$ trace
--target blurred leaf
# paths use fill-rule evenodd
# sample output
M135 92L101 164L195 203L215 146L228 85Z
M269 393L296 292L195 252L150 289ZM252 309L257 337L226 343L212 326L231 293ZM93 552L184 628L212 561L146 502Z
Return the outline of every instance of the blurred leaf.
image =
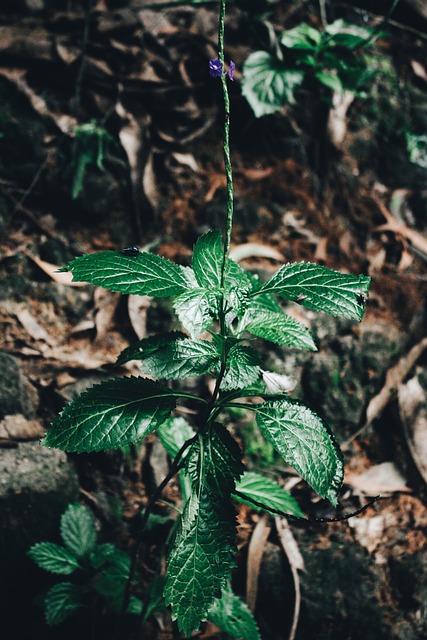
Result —
M68 582L55 584L48 592L45 598L45 615L46 621L49 626L53 626L62 622L82 606L82 596L81 589L77 586Z
M78 557L84 557L92 551L96 544L97 534L93 518L89 510L82 505L75 503L69 505L61 518L61 536L66 547Z
M41 568L51 573L63 575L69 575L77 569L81 568L75 554L63 547L54 543L48 542L41 542L32 546L28 552L29 557Z
M272 55L264 51L258 51L251 54L247 59L244 65L242 83L242 93L247 99L257 118L266 115L272 114L280 110L286 102L291 104L295 103L294 92L301 84L304 78L304 72L288 69L277 59Z

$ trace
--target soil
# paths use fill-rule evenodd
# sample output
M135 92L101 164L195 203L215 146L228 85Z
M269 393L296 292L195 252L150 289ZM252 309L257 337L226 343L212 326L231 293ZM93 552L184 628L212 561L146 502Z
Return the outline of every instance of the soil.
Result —
M15 413L40 422L45 430L66 403L94 383L118 374L138 374L138 368L113 368L118 354L132 341L176 323L169 301L153 301L133 314L131 297L109 296L89 285L75 286L60 282L56 269L78 254L137 244L182 264L190 264L193 243L210 228L223 228L226 210L226 185L222 161L222 124L220 88L205 71L216 50L216 9L210 5L159 10L142 8L132 0L82 3L59 1L51 8L43 1L6 3L1 14L0 201L0 420ZM265 19L251 20L239 4L228 9L226 59L236 60L237 69L231 90L232 154L236 196L232 249L243 251L242 265L266 278L281 265L269 256L274 249L283 262L302 260L372 277L372 287L362 326L294 311L312 326L320 351L307 361L283 349L265 348L265 360L282 373L293 370L299 381L296 393L334 425L343 448L349 481L344 484L339 513L352 513L379 493L383 496L357 518L365 527L350 522L289 524L306 566L300 573L302 602L296 640L380 639L421 640L427 637L427 500L426 478L413 456L407 433L402 426L396 392L360 434L352 438L365 423L369 403L383 388L388 371L426 336L427 252L427 169L409 160L404 131L424 134L427 123L427 24L421 15L400 11L395 23L386 25L391 37L378 40L374 54L385 57L395 76L377 75L366 97L356 97L345 117L346 134L337 149L327 137L324 99L307 86L298 97L299 106L256 120L240 91L243 61L265 35ZM67 457L79 478L80 500L93 511L105 538L132 552L139 515L151 492L168 471L170 461L160 452L156 435L150 435L142 445L126 451ZM294 613L295 591L289 558L270 519L271 532L263 553L256 614L263 638L288 639ZM247 465L271 473L289 488L309 518L329 518L337 514L263 443L246 420L229 425L246 448ZM86 618L48 631L40 609L29 604L38 588L10 614L10 623L24 634L34 624L33 638L86 637ZM239 511L238 564L233 580L236 591L244 597L249 543L260 516L242 504ZM269 19L279 32L304 20L320 28L317 3L274 3ZM79 139L78 125L95 121L107 132L101 167ZM149 619L143 636L163 640L180 637L168 614L162 612ZM145 542L140 567L148 583L157 566L165 530ZM426 356L423 352L400 382L416 375L426 390ZM358 9L330 4L330 16L357 20ZM400 476L363 476L388 461ZM164 499L179 504L179 488L174 481L165 490ZM77 197L72 194L85 152L92 158L85 166ZM199 638L227 637L210 624L205 624ZM0 447L19 446L24 438L13 434L0 439ZM382 7L366 9L360 4L368 22L376 23ZM32 614L31 624L15 616L27 605ZM169 513L166 507L158 505L157 515ZM109 638L106 623L99 637Z

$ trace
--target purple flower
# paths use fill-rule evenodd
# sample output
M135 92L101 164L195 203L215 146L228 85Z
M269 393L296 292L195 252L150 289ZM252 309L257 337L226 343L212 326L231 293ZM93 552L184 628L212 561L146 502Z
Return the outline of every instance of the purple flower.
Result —
M220 59L210 59L209 64L209 72L211 77L213 78L217 78L221 77L222 73L222 64Z
M231 59L230 61L230 67L228 72L227 70L227 74L230 80L233 81L234 81L233 72L235 68L235 64Z

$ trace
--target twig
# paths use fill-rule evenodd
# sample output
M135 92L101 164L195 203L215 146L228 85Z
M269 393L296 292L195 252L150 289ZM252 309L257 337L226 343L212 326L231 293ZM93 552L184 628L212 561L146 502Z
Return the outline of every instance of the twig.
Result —
M408 354L401 358L396 365L389 370L386 376L385 384L379 393L370 400L366 412L366 420L363 426L360 428L341 444L341 449L346 449L354 439L358 437L380 415L391 399L393 394L401 383L409 373L426 348L427 348L427 337L425 337L410 350Z

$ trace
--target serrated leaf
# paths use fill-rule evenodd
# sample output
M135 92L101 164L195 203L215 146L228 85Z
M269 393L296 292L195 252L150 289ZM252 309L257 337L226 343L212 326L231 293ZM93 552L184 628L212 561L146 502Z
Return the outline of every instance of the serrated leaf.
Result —
M203 288L219 288L221 285L221 275L223 260L223 246L221 234L219 230L212 230L200 237L195 244L192 263L193 269L199 286Z
M49 542L41 542L32 546L28 552L29 557L41 568L51 573L62 575L70 575L77 569L81 568L77 558L71 551L57 544Z
M227 310L226 319L227 326L230 326L236 316L241 317L245 310L249 301L248 294L253 290L252 280L252 276L241 268L237 263L230 259L227 259L226 266L226 272L224 284L224 292Z
M218 297L216 291L198 288L190 290L178 296L174 301L174 307L178 317L182 325L190 334L193 339L198 336L211 326L218 313Z
M173 331L149 337L133 343L128 347L122 351L117 360L116 364L121 365L131 360L137 360L144 359L157 351L159 347L164 345L173 340L184 339L188 336L181 331Z
M172 618L177 621L179 629L189 636L193 630L198 628L201 621L205 619L215 597L219 595L221 588L229 578L231 569L234 565L235 512L230 503L213 494L204 483L199 482L200 490L199 495L193 494L187 504L180 521L180 526L168 562L165 596L166 604L172 606Z
M227 362L227 368L220 387L223 391L239 389L249 386L257 380L260 374L260 357L254 350L249 347L238 344L232 347L229 352Z
M235 512L229 500L228 488L233 487L242 470L239 448L222 425L211 425L209 429L198 436L187 457L187 470L192 480L193 490L181 517L178 532L168 560L167 579L165 591L166 604L172 605L172 618L178 620L178 626L188 635L199 626L201 620L205 619L214 598L218 596L221 588L229 578L231 568L234 566Z
M318 351L310 331L301 323L283 313L270 313L259 315L257 319L250 322L246 325L245 329L256 336L263 338L277 344L297 348Z
M304 78L304 72L289 69L283 66L282 62L269 53L262 51L257 51L249 55L244 65L242 83L242 92L248 101L256 117L272 114L280 110L286 102L295 103L294 93L295 89L300 86Z
M59 448L66 451L89 452L117 448L140 440L164 422L175 406L175 399L172 392L166 387L157 382L142 378L130 378L109 380L93 387L71 402L54 421L42 443L47 446Z
M221 598L216 599L208 614L208 619L226 633L232 638L237 640L262 640L255 620L247 605L242 599L232 592L229 583L222 591Z
M82 606L82 593L79 587L69 582L63 582L53 586L48 592L45 597L45 615L46 621L49 626L53 626L61 623Z
M189 281L186 273L182 267L162 257L142 251L134 256L129 256L117 251L104 251L78 257L68 263L61 271L72 271L74 282L87 282L110 290L128 294L135 294L157 296L164 297L178 295L190 288Z
M317 414L298 402L285 399L268 401L260 405L249 407L255 412L258 425L262 433L286 462L293 466L296 470L320 496L327 499L335 506L337 502L337 497L343 481L343 463L341 453L334 439Z
M331 315L360 320L363 316L371 279L363 275L356 276L351 274L345 274L316 264L300 262L301 263L289 263L283 266L261 287L260 292L272 292L288 300L293 300L310 309L317 311L323 311Z
M275 481L259 473L253 472L245 472L236 486L236 493L232 495L238 501L248 505L257 511L263 510L275 516L282 514L290 514L299 517L303 517L303 513L298 504L288 491L287 491Z
M216 495L228 499L231 492L235 489L236 483L244 472L244 466L242 462L242 453L236 441L222 424L214 423L196 440L192 446L187 459L186 470L192 480L194 489L198 489L198 479L203 476L205 482ZM200 466L201 462L204 466L202 476Z
M164 379L173 379L175 380L209 373L216 368L220 358L220 354L214 343L207 341L186 339L172 341L159 347L157 351L142 359L141 367L144 373L155 378Z
M82 505L75 503L69 505L61 518L61 523L60 528L62 540L69 551L79 558L88 555L95 547L97 538L97 534L93 518L88 509Z

